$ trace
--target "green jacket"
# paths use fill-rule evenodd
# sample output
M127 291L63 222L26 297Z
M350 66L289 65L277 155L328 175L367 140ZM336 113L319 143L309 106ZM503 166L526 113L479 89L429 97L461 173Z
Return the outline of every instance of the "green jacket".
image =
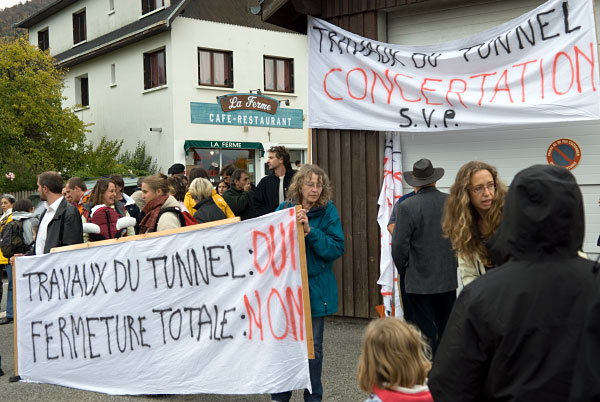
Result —
M249 219L254 217L254 212L252 203L253 195L253 191L245 191L239 190L232 186L223 193L223 198L229 206L235 215L235 216L239 216L242 220Z
M332 201L329 201L325 207L314 207L307 214L309 220L310 232L305 238L307 266L312 317L319 317L334 314L338 309L338 292L336 279L332 268L333 262L344 254L344 235L337 210ZM293 207L292 203L282 203L277 210Z

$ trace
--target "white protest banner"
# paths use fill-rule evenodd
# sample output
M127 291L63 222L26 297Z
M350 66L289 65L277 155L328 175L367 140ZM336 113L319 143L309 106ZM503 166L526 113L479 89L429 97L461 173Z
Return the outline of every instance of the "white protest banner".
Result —
M600 105L596 31L592 0L551 0L528 13L495 28L468 38L431 46L402 46L383 43L361 37L319 19L309 17L308 29L309 43L309 127L316 128L422 132L589 120L600 119Z
M310 315L307 293L303 293L304 236L298 237L295 210L291 208L243 222L172 234L119 242L38 256L17 258L15 279L18 359L18 373L23 379L113 394L192 394L196 393L241 394L266 393L309 388L307 340L312 344L312 331L305 329L305 321Z

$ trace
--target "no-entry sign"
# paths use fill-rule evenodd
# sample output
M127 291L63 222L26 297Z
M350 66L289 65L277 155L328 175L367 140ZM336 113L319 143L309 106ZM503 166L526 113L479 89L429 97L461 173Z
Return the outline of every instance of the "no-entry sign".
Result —
M548 164L564 167L570 170L574 168L579 164L581 157L581 149L575 141L563 138L555 141L550 145L547 151L547 158Z

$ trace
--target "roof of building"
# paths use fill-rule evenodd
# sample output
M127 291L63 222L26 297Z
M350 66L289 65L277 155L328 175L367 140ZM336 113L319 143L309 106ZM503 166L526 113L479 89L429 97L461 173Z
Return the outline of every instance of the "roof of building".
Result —
M262 19L260 13L256 15L249 12L249 3L254 3L247 0L221 0L217 1L193 1L187 4L181 15L189 18L205 20L243 26L279 31L291 32L290 30L264 21Z
M262 21L261 15L255 15L249 12L247 0L194 1L188 0L172 0L170 6L111 32L78 45L64 52L54 55L57 64L62 67L70 67L96 57L165 31L169 30L174 19L179 15L191 18L252 27L272 30L289 32L289 30ZM76 0L58 0L53 2L33 15L17 24L19 28L30 28L78 1Z
M123 47L140 40L157 34L164 31L169 30L172 22L190 0L173 0L171 6L120 28L56 55L54 57L58 65L62 67L69 67L106 53Z
M44 7L34 14L22 21L16 24L16 27L21 28L29 28L42 21L50 16L75 3L78 0L57 0Z

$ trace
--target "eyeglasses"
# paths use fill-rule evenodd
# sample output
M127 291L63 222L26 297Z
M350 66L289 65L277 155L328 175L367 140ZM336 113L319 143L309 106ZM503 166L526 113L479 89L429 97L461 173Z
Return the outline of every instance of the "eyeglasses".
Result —
M323 188L323 184L321 183L304 182L303 184L308 187L320 189Z
M486 189L491 193L495 191L496 185L494 182L491 182L485 185L479 185L469 189L469 190L478 195L479 195L483 194L485 189Z

